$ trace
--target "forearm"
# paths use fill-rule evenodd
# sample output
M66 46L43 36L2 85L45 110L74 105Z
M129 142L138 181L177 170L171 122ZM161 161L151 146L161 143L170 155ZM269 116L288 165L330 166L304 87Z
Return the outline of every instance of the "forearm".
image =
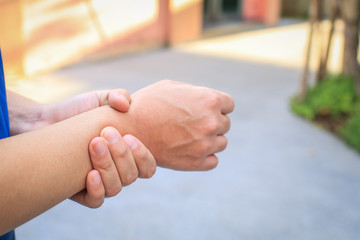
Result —
M106 126L115 126L121 134L125 134L131 131L131 123L128 115L120 113L108 107L102 107L38 130L1 140L0 145L1 158L0 165L0 235L22 224L85 188L86 175L92 169L88 153L88 145L92 138L99 135L100 130Z
M45 110L45 105L36 102L30 99L8 90L7 93L8 107L10 127L10 132L12 136L15 135L26 132L45 126L49 125L49 123L45 121L45 116L44 118Z
M55 104L41 104L11 91L7 91L8 107L9 112L10 132L12 136L30 131L47 126L79 114L93 109L106 104L107 99L100 99L102 98L106 98L109 91L94 91L78 95L59 103ZM127 94L123 89L120 93ZM125 110L118 109L121 113Z

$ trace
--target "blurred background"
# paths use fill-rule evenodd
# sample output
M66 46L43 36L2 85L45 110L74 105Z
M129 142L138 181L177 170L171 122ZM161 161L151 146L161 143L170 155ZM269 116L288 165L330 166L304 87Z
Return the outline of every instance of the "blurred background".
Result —
M1 36L3 52L6 63L6 74L11 76L31 75L41 72L52 70L76 61L93 57L100 58L141 51L180 43L201 38L203 31L203 25L220 22L224 18L231 18L238 23L240 19L259 20L272 25L277 23L280 15L280 0L270 0L265 8L265 1L259 1L253 7L251 2L230 0L226 1L178 0L115 1L111 0L83 0L75 1L71 0L57 1L19 0L11 1L1 0L1 15L5 20L1 27Z
M235 98L236 109L231 115L232 127L228 135L228 148L218 155L220 162L217 168L208 172L180 172L160 168L152 179L138 181L125 189L116 197L106 200L101 209L91 210L68 200L17 229L17 239L360 239L360 157L358 152L360 148L359 59L358 47L360 2L356 0L116 0L0 0L0 40L8 89L12 90L43 103L53 103L83 92L101 89L124 88L132 92L162 79L171 79L209 87L227 92Z

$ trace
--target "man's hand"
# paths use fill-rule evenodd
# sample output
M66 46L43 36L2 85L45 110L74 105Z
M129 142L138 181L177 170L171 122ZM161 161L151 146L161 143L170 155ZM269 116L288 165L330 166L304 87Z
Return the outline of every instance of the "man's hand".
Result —
M227 144L227 138L223 135L230 129L230 118L226 115L233 111L234 107L234 101L228 94L204 87L199 87L183 83L165 80L146 87L138 91L132 95L132 102L129 110L132 126L130 133L136 136L147 146L154 156L159 166L180 170L208 170L216 167L218 160L214 154L225 149Z
M138 177L143 178L149 178L153 176L156 170L156 162L154 158L147 148L137 139L131 135L126 135L122 138L117 130L111 127L103 128L100 137L93 138L89 145L89 150L90 156L94 170L88 173L86 181L86 189L70 198L81 204L93 208L101 207L105 197L111 197L116 195L121 191L122 187L133 183Z

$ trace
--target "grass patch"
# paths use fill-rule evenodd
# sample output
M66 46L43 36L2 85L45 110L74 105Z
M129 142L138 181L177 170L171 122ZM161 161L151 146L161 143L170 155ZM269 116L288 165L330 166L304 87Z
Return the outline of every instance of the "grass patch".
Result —
M348 144L354 147L359 151L360 151L360 105L359 101L356 105L354 111L354 112L345 124L340 128L339 133Z
M360 100L357 96L355 91L353 79L342 75L337 75L335 76L329 76L314 87L309 90L307 95L303 101L300 101L296 96L291 99L291 108L294 113L309 120L317 123L336 134L358 150L360 151Z

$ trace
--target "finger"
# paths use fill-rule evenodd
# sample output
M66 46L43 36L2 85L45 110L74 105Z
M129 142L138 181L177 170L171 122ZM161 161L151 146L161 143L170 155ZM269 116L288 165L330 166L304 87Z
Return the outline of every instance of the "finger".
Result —
M218 159L214 154L210 154L212 155L209 155L204 159L200 162L196 169L193 170L197 171L205 171L213 169L218 165Z
M130 94L125 90L121 89L117 89L109 92L109 98L108 96L110 108L111 107L121 112L125 112L128 111L131 100Z
M107 127L102 130L100 135L108 141L109 150L114 161L123 186L129 185L135 181L139 175L137 167L134 159L130 150L128 146L124 140L116 129L111 127Z
M212 154L220 152L224 150L225 150L225 149L227 145L228 141L226 137L222 135L218 135L217 137L216 135L215 141L211 150L211 152Z
M221 113L223 114L227 114L231 113L234 109L234 104L235 106L234 99L228 94L223 92L217 91L221 99L221 104L220 109L221 107Z
M153 176L155 174L156 170L156 163L155 159L148 149L135 137L131 135L125 135L124 137L124 141L128 144L129 148L131 151L136 163L137 168L139 172L139 177L144 178L149 178Z
M229 131L231 125L230 118L226 115L221 115L220 118L220 123L221 121L220 127L217 133L219 135L223 135Z
M124 112L128 111L129 105L131 101L131 97L129 93L124 89L116 89L112 90L106 90L97 92L99 100L99 106L102 106L109 105L113 108L119 111Z
M100 174L97 170L93 170L88 173L88 174L86 182L86 191L87 191L84 197L84 200L87 206L93 208L97 208L101 206L103 204L105 196L105 189L102 183Z
M80 192L71 197L71 200L75 201L81 204L90 208L97 208L101 206L103 204L105 196L105 190L101 180L101 176L97 170L93 170L88 173L86 181L86 190Z
M101 178L105 188L105 197L109 197L117 195L122 189L122 184L118 174L116 166L111 156L106 142L103 138L99 137L95 137L90 143L89 147L89 151L92 164L94 168L99 171Z

